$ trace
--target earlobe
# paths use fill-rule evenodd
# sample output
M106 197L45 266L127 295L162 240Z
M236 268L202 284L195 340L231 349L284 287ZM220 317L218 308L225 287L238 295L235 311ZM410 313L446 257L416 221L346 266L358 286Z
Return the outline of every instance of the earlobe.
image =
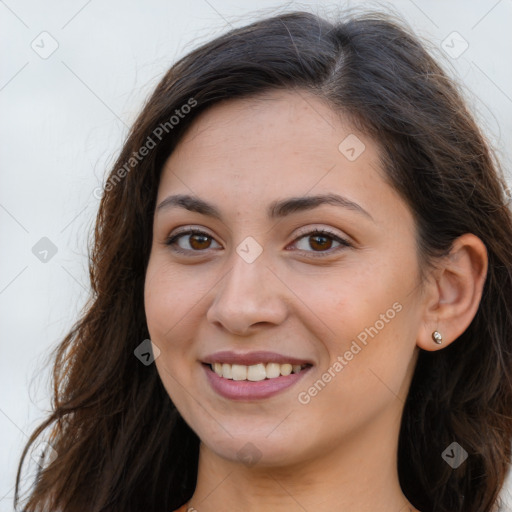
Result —
M476 314L481 300L488 267L488 259L486 247L479 238L472 234L464 234L455 240L450 253L439 261L428 285L425 297L424 321L418 334L417 344L420 348L430 351L441 349L454 341L468 328Z

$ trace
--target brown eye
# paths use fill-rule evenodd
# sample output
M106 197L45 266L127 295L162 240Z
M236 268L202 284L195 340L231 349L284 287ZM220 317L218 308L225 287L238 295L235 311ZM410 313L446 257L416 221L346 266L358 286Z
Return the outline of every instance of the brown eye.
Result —
M321 235L320 235L309 236L310 240L310 246L316 250L322 250L329 249L332 245L333 240L329 237L328 237Z
M206 249L212 248L213 237L204 232L197 230L190 230L179 233L168 238L166 242L166 245L172 246L175 251L184 253L189 252L200 252Z
M199 250L209 248L209 246L211 242L209 237L205 235L195 234L191 235L190 234L189 245L194 249L195 249Z
M305 234L298 238L295 243L300 251L312 253L315 256L326 256L348 247L352 245L346 240L333 233L326 230L320 230L318 229ZM298 243L303 241L305 242L301 248ZM333 248L333 243L339 244Z

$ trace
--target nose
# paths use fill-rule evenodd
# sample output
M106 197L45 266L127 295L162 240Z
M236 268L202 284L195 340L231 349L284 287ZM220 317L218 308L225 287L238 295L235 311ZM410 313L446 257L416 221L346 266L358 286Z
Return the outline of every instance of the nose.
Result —
M288 313L287 301L284 296L288 290L284 284L277 278L261 256L251 263L246 262L236 252L233 256L233 264L214 289L214 299L207 312L207 321L234 334L242 336L251 334L257 326L282 324Z

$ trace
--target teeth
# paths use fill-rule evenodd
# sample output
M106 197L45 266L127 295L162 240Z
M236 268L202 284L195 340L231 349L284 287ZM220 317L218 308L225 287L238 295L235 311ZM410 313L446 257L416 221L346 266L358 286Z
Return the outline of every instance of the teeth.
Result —
M249 366L247 370L247 380L252 381L260 381L266 379L266 372L265 367L261 362L260 364Z
M267 378L276 378L280 376L281 375L280 370L281 365L277 363L268 363L266 366L266 374Z
M291 364L282 364L280 370L282 375L286 376L291 374L293 369Z
M247 379L247 366L234 364L231 368L232 378L234 380L238 381Z
M235 364L219 363L214 363L211 367L214 372L219 376L224 378L238 381L245 380L256 382L262 380L276 378L280 376L287 376L293 373L298 373L308 365L294 365L287 363L283 364L273 363L261 363L249 366Z
M232 379L232 368L230 364L229 364L223 363L225 364L222 364L222 376L229 379Z

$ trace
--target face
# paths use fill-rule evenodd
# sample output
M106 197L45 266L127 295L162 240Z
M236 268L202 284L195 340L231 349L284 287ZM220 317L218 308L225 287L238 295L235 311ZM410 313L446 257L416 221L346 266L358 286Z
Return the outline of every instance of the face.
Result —
M415 228L410 210L384 179L377 144L341 118L322 101L306 92L273 92L261 97L230 101L213 107L196 120L165 164L157 196L152 247L145 283L145 309L151 340L161 351L155 362L163 384L182 416L212 453L229 460L255 459L267 466L300 463L371 436L397 436L401 411L415 363L417 336L422 319Z

